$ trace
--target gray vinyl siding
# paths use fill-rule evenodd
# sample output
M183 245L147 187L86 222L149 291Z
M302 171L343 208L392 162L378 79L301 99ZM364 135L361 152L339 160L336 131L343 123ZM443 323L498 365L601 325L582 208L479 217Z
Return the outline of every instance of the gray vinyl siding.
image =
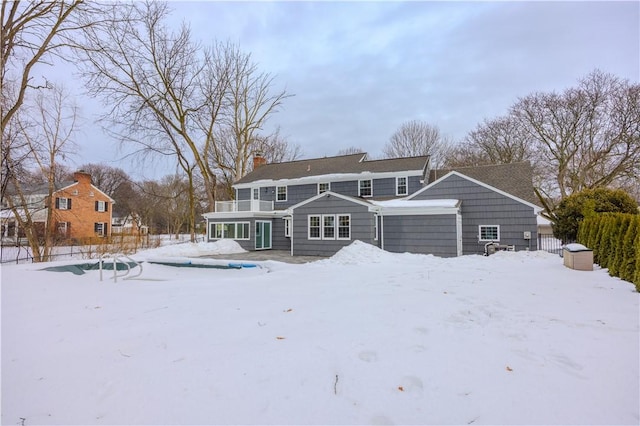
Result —
M331 191L337 193L348 196L357 197L358 195L358 181L342 181L340 182L331 182L330 185Z
M514 245L517 250L535 250L537 238L537 222L535 213L533 208L485 187L458 176L452 175L413 198L417 200L440 199L457 199L461 201L463 248L463 254L483 254L485 242L478 242L478 225L500 225L500 244L507 245ZM524 230L531 232L531 240L527 241L523 237Z
M396 178L373 179L373 198L385 198L396 197L397 188L396 185ZM407 177L407 194L399 196L401 197L408 196L422 188L421 177L419 176L398 176L401 177Z
M289 237L285 237L285 233L284 218L274 218L272 221L272 249L277 250L290 250L291 238Z
M374 220L374 214L368 211L368 207L334 196L330 197L324 197L294 209L292 226L293 244L293 255L331 256L339 250L357 240L371 244L375 244L373 240ZM321 215L324 214L350 214L351 236L350 240L308 240L308 215Z
M396 216L385 216L380 219L383 223L379 225L382 232L382 240L380 244L386 251L402 253L406 252L428 254L444 257L457 257L456 222L456 214L448 215L418 215Z
M304 201L318 194L318 184L291 185L287 185L287 201L276 201L276 186L272 186L260 187L260 200L267 201L274 201L274 208L277 210L283 210L289 207ZM396 179L395 178L373 179L373 198L387 198L396 196ZM330 191L348 196L359 197L359 180L353 180L351 181L344 181L330 182ZM408 176L408 195L413 193L422 188L421 176ZM237 189L237 200L250 200L252 189L247 188Z
M416 192L421 189L424 185L422 178L422 176L410 176L408 180L408 195L410 195Z

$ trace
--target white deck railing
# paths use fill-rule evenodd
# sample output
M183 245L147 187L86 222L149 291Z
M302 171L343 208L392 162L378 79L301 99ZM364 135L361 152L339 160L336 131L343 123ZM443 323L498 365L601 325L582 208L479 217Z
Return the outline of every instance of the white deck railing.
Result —
M220 213L225 212L241 212L270 211L274 211L274 205L273 201L253 200L242 200L238 201L216 201L216 212Z

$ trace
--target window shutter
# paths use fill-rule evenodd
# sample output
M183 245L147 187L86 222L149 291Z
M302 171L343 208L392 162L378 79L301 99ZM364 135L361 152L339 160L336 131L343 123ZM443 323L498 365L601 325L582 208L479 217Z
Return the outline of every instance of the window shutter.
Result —
M95 211L98 211L98 201L96 201L94 202L95 206Z
M108 210L108 203L109 202L105 201L104 206L105 206L105 210L103 211L107 212Z
M59 209L59 197L56 197L55 200L55 208L58 209Z
M71 210L72 206L72 202L71 198L68 198L67 201L67 209L70 210Z

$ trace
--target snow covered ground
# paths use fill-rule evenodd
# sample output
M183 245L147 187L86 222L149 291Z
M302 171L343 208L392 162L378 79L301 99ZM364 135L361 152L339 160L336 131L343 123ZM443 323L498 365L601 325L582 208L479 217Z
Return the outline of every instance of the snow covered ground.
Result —
M260 268L236 270L182 268L146 263L140 280L100 282L98 270L81 274L41 271L42 264L2 266L2 424L503 424L636 424L640 423L639 362L639 296L631 284L608 276L605 270L588 272L566 269L560 257L543 252L501 252L489 257L470 256L448 259L413 254L391 254L357 241L329 259L302 265L262 262ZM236 243L166 246L136 255L140 259L241 251Z

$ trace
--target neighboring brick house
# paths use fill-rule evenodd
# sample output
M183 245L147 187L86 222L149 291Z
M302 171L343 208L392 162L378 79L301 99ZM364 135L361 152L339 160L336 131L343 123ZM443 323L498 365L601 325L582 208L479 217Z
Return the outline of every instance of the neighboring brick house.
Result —
M73 239L78 240L96 237L111 236L112 208L115 201L102 191L91 183L91 175L83 171L74 172L74 181L56 183L52 197L49 201L47 185L41 185L26 189L29 207L33 220L38 228L42 229L46 228L47 210L50 206L53 210L53 218L55 222L57 237L61 239ZM14 216L3 209L2 226L2 239L14 239L21 236Z

